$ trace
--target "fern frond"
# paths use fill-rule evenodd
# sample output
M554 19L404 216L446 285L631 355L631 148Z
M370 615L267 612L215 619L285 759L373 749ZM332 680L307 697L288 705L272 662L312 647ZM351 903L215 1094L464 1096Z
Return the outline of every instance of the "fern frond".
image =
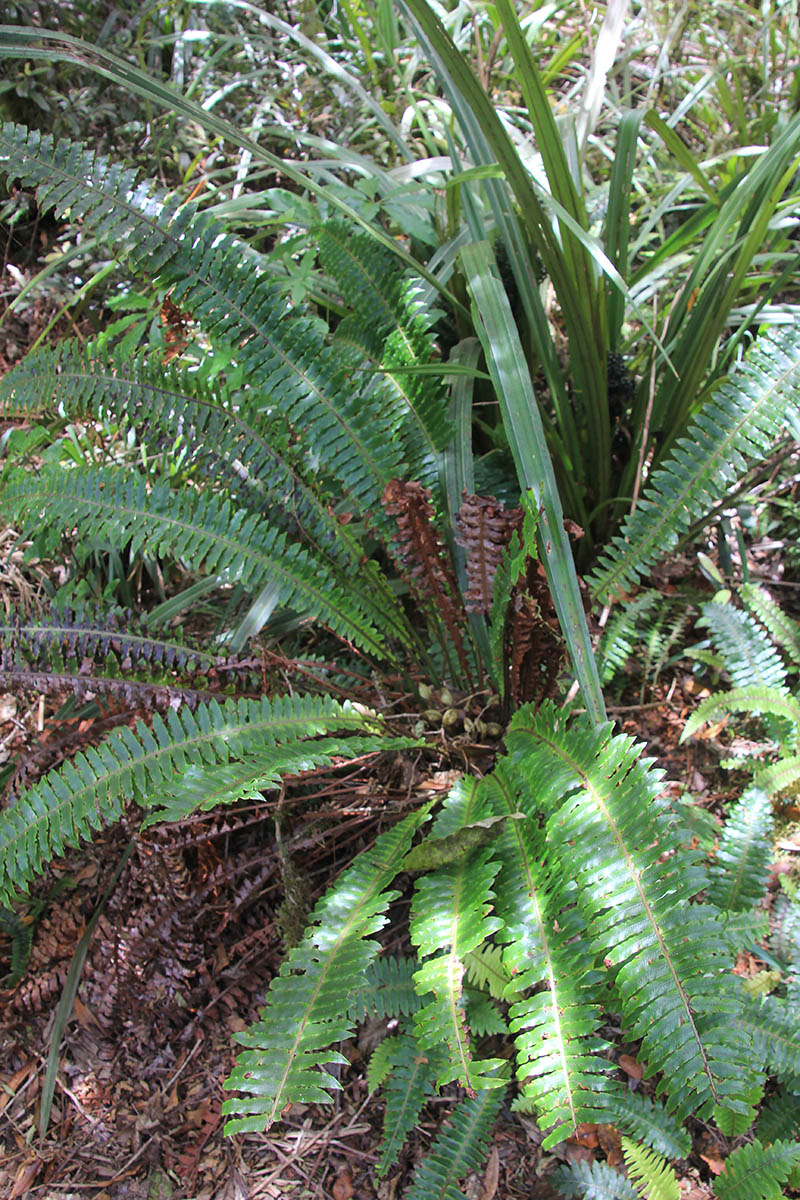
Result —
M773 825L772 806L768 795L757 788L748 788L728 815L714 860L709 870L710 881L709 900L724 912L738 912L751 909L763 899L766 890L767 876L772 857L771 833Z
M362 985L351 990L348 1013L352 1020L361 1023L372 1018L391 1018L410 1015L420 1007L421 1000L414 986L413 977L417 964L413 958L386 955L376 959L365 974Z
M765 631L750 615L728 603L723 604L708 602L701 606L702 614L699 623L708 628L713 646L721 656L734 688L756 686L771 688L784 688L786 681L786 670L780 656Z
M800 374L800 333L792 328L760 335L747 357L696 414L666 461L653 473L633 514L628 518L590 578L593 593L603 599L622 589L629 590L655 561L670 551L692 524L704 517L748 468L749 463L767 455L785 423L788 406L795 405Z
M463 1200L463 1193L456 1183L470 1172L479 1170L487 1154L492 1125L501 1107L503 1096L501 1087L480 1090L476 1096L461 1102L434 1140L426 1157L416 1170L413 1182L406 1195L406 1200Z
M2 494L7 512L30 529L45 526L67 532L76 527L90 539L104 537L120 548L129 545L132 555L144 549L151 555L162 555L183 561L190 569L218 575L221 580L238 583L252 594L268 582L277 590L279 604L295 607L304 615L322 620L333 632L358 647L381 658L386 654L384 639L363 613L355 587L345 594L327 565L277 531L266 528L261 517L232 507L229 501L214 496L170 489L166 483L156 483L149 492L144 478L108 469L81 468L69 471L59 467L36 474L13 471Z
M602 684L607 685L622 670L630 659L634 648L641 640L643 626L662 600L661 594L654 590L646 590L617 608L604 629L597 647L598 670Z
M231 804L244 800L260 800L263 792L278 788L283 779L322 767L328 767L373 753L403 749L418 744L409 739L365 737L338 738L330 736L319 743L294 743L284 746L251 750L243 763L225 763L211 767L190 765L178 776L164 783L152 810L143 821L144 827L167 822L180 822L196 811L207 812L220 805Z
M579 1161L572 1164L559 1167L550 1178L555 1188L564 1195L575 1200L638 1200L638 1193L626 1177L604 1162L591 1162Z
M456 518L460 543L466 551L466 570L468 586L464 596L467 611L488 615L492 609L495 576L508 546L514 529L522 529L522 509L509 510L493 497L470 496L465 492Z
M378 1080L378 1071L372 1064L377 1055L386 1059L384 1077L388 1075L383 1094L385 1105L381 1154L376 1170L378 1175L385 1175L398 1158L402 1146L408 1134L414 1127L427 1098L434 1092L436 1075L442 1065L440 1053L422 1054L415 1039L406 1034L384 1040L370 1059L369 1080ZM380 1072L384 1073L384 1064L380 1064ZM370 1087L373 1091L375 1084L371 1082Z
M756 1128L756 1133L761 1144L768 1144L781 1140L800 1139L800 1097L788 1095L784 1088L768 1099L761 1108Z
M341 1087L337 1079L325 1069L327 1065L345 1064L347 1060L331 1046L352 1036L355 1024L348 1015L349 996L381 949L372 936L386 924L386 909L400 893L389 890L416 830L428 814L424 807L378 838L372 850L363 852L315 908L304 939L291 953L272 983L259 1021L235 1039L248 1049L240 1054L225 1087L245 1094L225 1100L222 1113L234 1118L226 1123L226 1132L262 1130L277 1119L285 1105L292 1102L329 1102L331 1093Z
M681 1190L677 1178L667 1162L659 1155L652 1150L647 1150L637 1145L624 1135L621 1140L623 1154L630 1177L640 1195L648 1200L680 1200Z
M800 755L793 755L789 757L783 757L778 761L769 765L757 768L754 774L754 784L768 795L773 797L794 789L800 777Z
M487 940L500 927L501 921L490 915L494 896L492 884L499 865L492 859L491 848L481 847L452 864L424 875L417 882L411 908L410 939L417 948L422 964L415 974L415 985L420 994L432 993L433 999L414 1015L414 1029L422 1049L446 1044L450 1061L438 1079L439 1085L458 1079L469 1091L495 1086L494 1081L486 1082L498 1064L498 1060L473 1062L463 992L466 955ZM452 789L433 830L435 836L443 838L490 814L475 778L466 778Z
M515 648L508 645L514 635L515 601L523 591L531 566L538 558L536 531L538 523L538 510L530 492L522 496L523 519L521 528L512 530L509 543L495 571L492 581L492 601L489 637L491 657L491 675L501 699L506 700L509 694L513 697L515 689L514 667L511 660Z
M400 445L394 434L396 419L381 407L372 380L356 370L358 359L352 352L327 346L318 323L291 312L280 289L264 274L259 256L224 230L210 215L197 212L196 206L148 190L135 182L135 174L110 165L78 144L7 124L0 130L0 167L35 188L43 211L52 206L61 214L68 210L130 266L170 294L173 303L190 312L211 338L232 348L250 387L263 393L265 407L281 411L293 430L313 452L316 461L362 514L374 510L389 481L403 472Z
M659 1103L640 1092L623 1091L619 1089L609 1092L604 1098L607 1120L620 1130L636 1138L667 1159L687 1159L691 1151L691 1140L684 1126Z
M754 1053L772 1073L784 1077L800 1076L800 1033L795 1006L784 1000L771 996L763 996L759 998L747 997L743 1013L737 1019L736 1024L743 1034L752 1039Z
M800 666L800 625L788 616L764 587L754 583L745 583L739 589L739 595L748 609L768 631L774 642L785 651L793 663Z
M315 230L322 263L333 276L354 315L346 318L335 331L337 340L352 340L381 371L383 389L389 390L402 419L398 428L410 477L434 487L437 454L449 443L452 433L446 394L440 380L406 370L431 362L435 345L430 330L431 319L419 300L419 288L399 271L396 257L372 238L347 228L343 223L329 221Z
M465 956L465 978L468 983L485 990L489 995L498 1000L505 998L512 980L503 962L503 952L500 946L486 945L477 948Z
M763 909L756 909L726 914L724 919L725 935L732 952L736 953L745 948L750 948L767 937L769 929L769 916Z
M610 1064L603 1056L609 1047L597 1035L601 1015L593 993L597 978L586 943L578 937L584 925L571 905L575 901L568 879L551 856L533 806L535 802L526 772L518 771L509 759L501 759L484 785L489 800L496 812L513 812L519 806L532 809L525 821L506 822L495 849L503 864L497 887L497 911L503 921L504 967L511 978L506 994L513 1002L509 1012L510 1029L515 1035L518 1076L522 1082L525 1101L533 1104L541 1128L549 1131L543 1143L545 1150L575 1132L579 1122L605 1120L603 1102Z
M232 659L195 649L176 639L166 639L139 631L130 613L119 612L97 613L93 617L54 604L36 620L12 612L0 624L0 687L41 692L71 690L80 700L88 693L116 694L127 705L162 708L181 703L196 704L219 696L219 682L238 685L238 691L247 691L252 671ZM216 687L211 686L211 676L218 680Z
M770 950L782 963L793 964L800 969L800 897L796 896L792 899L785 895L780 895L776 900L773 912L773 928L770 940Z
M430 491L417 482L396 479L391 482L382 499L385 514L395 523L390 549L400 568L406 575L417 600L442 648L444 656L449 659L454 651L459 662L448 663L451 678L458 678L459 665L466 681L472 677L462 631L465 621L465 611L450 558L440 538L435 524Z
M529 791L545 814L549 861L566 862L577 885L576 900L587 921L594 952L610 969L626 1032L642 1041L641 1055L651 1071L662 1070L667 1110L684 1116L693 1109L708 1114L717 1102L735 1109L744 1105L743 1094L753 1083L746 1043L734 1030L732 1018L741 1011L741 999L729 974L730 962L717 909L690 902L708 883L696 851L683 849L671 823L668 804L660 792L660 777L630 738L611 735L610 727L595 727L584 718L567 730L564 715L547 704L536 717L522 709L513 720L506 741Z
M714 1195L720 1200L783 1200L782 1184L787 1180L791 1171L800 1161L800 1142L778 1142L766 1147L756 1140L752 1143L740 1146L726 1159L724 1173L718 1176L714 1185Z
M223 762L274 747L279 761L285 747L297 752L304 741L338 730L363 728L363 716L327 697L303 697L229 701L222 705L213 702L196 710L169 711L165 722L155 713L151 729L139 721L135 733L125 726L113 732L106 741L86 750L40 780L0 814L0 898L8 899L16 889L24 889L43 864L106 824L118 820L129 798L144 806L157 800L176 775L203 764L212 769Z
M680 740L681 744L694 735L703 725L717 721L729 713L742 712L754 715L765 715L777 717L791 724L795 730L800 730L800 704L796 699L777 687L756 684L735 687L726 692L717 692L703 700L691 715L681 734Z
M19 407L48 405L70 417L111 415L136 431L140 440L159 445L166 440L179 442L190 463L197 463L218 482L223 479L239 503L262 512L267 502L274 507L276 520L283 511L287 530L300 531L304 537L332 555L353 549L319 487L311 487L303 477L297 455L291 451L286 423L258 411L259 399L251 392L238 393L234 399L217 378L212 386L200 371L165 367L153 354L127 354L98 348L96 344L64 341L55 346L35 349L0 380L0 404L7 400ZM358 563L360 556L344 560L352 567Z

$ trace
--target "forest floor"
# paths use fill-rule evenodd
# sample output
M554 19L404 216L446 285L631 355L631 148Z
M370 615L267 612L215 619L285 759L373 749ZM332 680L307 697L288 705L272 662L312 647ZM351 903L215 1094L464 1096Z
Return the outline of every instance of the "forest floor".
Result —
M48 868L19 909L21 926L0 922L0 1092L0 1196L6 1199L84 1200L401 1200L419 1160L454 1103L455 1090L431 1100L397 1166L377 1177L383 1104L366 1090L365 1061L386 1028L376 1020L342 1048L349 1064L341 1073L342 1090L331 1107L293 1105L269 1133L224 1137L223 1085L235 1059L232 1037L253 1021L293 931L333 876L386 826L432 793L445 792L467 760L463 743L442 741L415 758L392 755L312 778L282 799L282 825L307 894L288 886L287 859L275 836L277 799L142 834L105 903L103 899L136 827L135 814ZM644 743L666 772L665 787L692 793L712 813L732 795L710 739L679 745L681 730L698 700L698 684L684 662L642 695L635 679L611 712L620 729ZM0 763L14 763L4 796L97 740L109 727L149 716L142 710L74 705L72 695L7 694L0 683ZM484 1172L463 1182L469 1200L515 1200L556 1197L546 1178L559 1161L594 1160L621 1162L619 1133L611 1126L586 1126L581 1135L544 1154L536 1123L504 1109ZM48 1057L71 962L94 912L103 904L59 1046L54 1096L45 1129L42 1114ZM24 563L13 531L0 532L0 604L33 607L40 601L35 564ZM677 1165L687 1200L705 1198L729 1148L698 1124L689 1161ZM12 365L43 328L48 314L33 307L24 319L11 317L0 329L0 372ZM609 1029L618 1046L621 1078L648 1091L635 1051ZM19 978L9 984L15 954L26 956L26 930L33 938ZM678 561L658 581L664 588L688 569ZM762 964L743 956L736 971L753 974ZM766 549L760 566L768 576L775 568ZM477 769L489 770L492 756L484 752Z

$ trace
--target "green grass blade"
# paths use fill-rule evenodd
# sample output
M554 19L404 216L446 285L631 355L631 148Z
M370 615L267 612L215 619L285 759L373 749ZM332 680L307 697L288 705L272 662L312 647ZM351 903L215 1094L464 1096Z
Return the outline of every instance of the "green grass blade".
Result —
M493 260L488 242L463 248L462 260L474 306L475 316L522 488L532 491L540 511L537 541L565 638L577 675L587 710L595 722L605 720L603 698L585 617L570 545L564 528L561 502L546 442L543 425L506 293L493 269Z

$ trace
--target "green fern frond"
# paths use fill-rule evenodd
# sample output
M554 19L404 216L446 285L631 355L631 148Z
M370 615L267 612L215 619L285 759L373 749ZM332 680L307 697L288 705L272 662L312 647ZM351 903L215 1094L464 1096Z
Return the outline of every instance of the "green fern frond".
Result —
M734 688L757 686L769 688L783 688L786 682L786 670L780 656L765 631L750 615L728 603L708 602L701 606L702 614L699 623L708 628L713 646L721 656Z
M357 371L358 355L327 345L318 323L290 312L280 289L264 274L259 256L224 230L220 223L178 198L155 195L136 183L134 173L113 167L79 145L8 124L0 132L0 168L35 188L43 211L53 205L59 214L68 211L131 266L170 295L174 303L190 312L211 338L232 347L250 387L261 392L265 409L279 410L313 453L315 461L362 513L370 512L379 519L378 502L390 480L403 473L400 446L395 436L396 414L383 410L372 378Z
M712 906L690 903L708 883L697 852L681 847L660 789L660 777L630 738L612 735L610 727L595 727L584 719L567 728L565 716L547 704L535 716L525 708L514 717L506 741L527 789L546 816L548 860L567 864L577 886L576 902L585 915L595 955L608 966L627 1035L642 1039L641 1055L651 1071L662 1070L667 1109L683 1117L693 1109L708 1114L716 1102L741 1109L754 1072L745 1041L734 1029L732 1018L741 1011L741 997L729 974L730 962L719 914Z
M477 948L465 956L465 978L466 982L484 990L495 999L499 1000L507 997L512 980L503 962L503 951L501 947L492 945L484 945Z
M511 978L506 994L513 1002L509 1012L510 1029L515 1036L518 1075L523 1084L524 1101L533 1105L541 1128L549 1131L542 1144L546 1149L574 1133L579 1122L604 1120L603 1095L610 1063L602 1057L609 1047L596 1034L601 1019L593 988L597 981L586 942L579 938L583 925L573 907L572 888L546 846L544 830L540 829L529 777L508 759L502 759L484 785L488 799L496 812L532 809L526 821L506 822L494 850L503 864L497 887L497 914L503 919L504 967Z
M303 940L291 953L272 983L259 1021L235 1039L248 1048L241 1053L224 1087L244 1094L224 1101L223 1113L234 1118L226 1123L226 1132L262 1130L276 1120L288 1102L329 1102L331 1093L342 1086L326 1066L346 1063L346 1058L331 1046L352 1036L355 1026L348 1014L348 996L363 980L364 974L381 949L372 936L386 924L386 908L400 893L389 890L416 830L428 814L424 807L378 838L372 850L362 853L316 907Z
M463 1193L456 1183L470 1172L479 1170L485 1159L492 1127L503 1101L502 1089L498 1086L479 1091L476 1096L461 1102L435 1138L427 1155L416 1171L413 1182L404 1200L463 1200Z
M432 993L432 999L414 1015L415 1032L421 1049L445 1044L449 1051L449 1063L439 1078L439 1085L456 1080L472 1091L495 1084L484 1081L497 1065L495 1060L473 1062L463 992L466 955L487 940L502 924L491 915L493 895L492 884L499 865L493 860L491 848L480 847L449 865L426 874L417 881L411 909L410 939L418 949L421 965L415 974L415 985L420 994ZM431 832L439 841L490 815L476 779L467 777L451 790Z
M376 1170L378 1175L385 1175L398 1158L402 1146L408 1134L414 1127L424 1104L435 1089L436 1074L442 1065L441 1053L421 1054L415 1039L406 1033L386 1040L377 1049L370 1060L369 1081L378 1079L380 1073L388 1076L383 1095L385 1106L381 1154ZM377 1055L386 1062L372 1066ZM370 1081L370 1089L374 1090L374 1083Z
M591 1162L579 1161L572 1164L559 1167L550 1178L553 1185L562 1194L575 1200L638 1200L638 1193L626 1177L604 1162Z
M363 737L338 738L329 736L318 744L306 743L252 750L243 763L225 763L215 766L189 766L177 776L163 784L154 807L142 823L144 827L167 822L179 822L198 811L207 812L218 806L231 804L244 800L260 800L263 792L278 788L285 778L323 767L332 767L336 761L345 762L374 753L408 748L419 744L410 739Z
M606 1119L617 1128L642 1142L667 1159L687 1159L691 1151L691 1140L684 1126L659 1103L640 1092L623 1091L619 1089L608 1092L604 1099L604 1105L607 1115Z
M655 561L670 551L693 523L704 517L746 471L750 462L766 457L784 425L789 406L795 405L800 377L800 333L789 326L781 332L763 333L754 343L747 357L697 412L667 460L654 472L633 514L626 521L590 578L591 590L602 599L621 589L629 590Z
M709 900L724 912L738 912L751 909L763 899L766 890L767 876L772 857L771 833L773 825L772 806L768 795L757 788L748 788L728 815L715 857L709 870L710 881Z
M754 1055L774 1074L784 1077L800 1076L800 1027L795 1006L786 1001L770 995L757 998L747 996L743 1013L737 1019L736 1024L744 1035L752 1039Z
M372 238L349 229L340 222L328 222L314 230L323 264L335 279L354 315L346 318L336 330L337 340L351 340L380 370L384 388L390 389L403 419L399 430L410 477L431 486L436 484L435 471L437 456L453 437L447 398L441 381L406 370L430 363L435 345L429 330L431 321L420 302L413 283L398 271L397 259Z
M362 985L350 991L348 1014L354 1022L362 1023L372 1018L394 1018L413 1014L421 1006L421 1000L414 986L413 977L417 964L413 958L385 955L375 960L366 973Z
M779 761L757 769L754 774L754 784L772 798L794 789L800 779L800 755L793 755L788 757L782 757Z
M165 367L153 354L126 354L65 341L54 347L43 347L30 353L0 380L0 404L8 401L23 409L27 404L38 410L46 404L70 417L112 415L148 444L176 441L187 454L186 463L199 465L219 483L222 479L238 503L261 512L269 503L277 521L283 513L287 530L296 532L333 557L339 555L351 570L358 565L361 556L330 509L330 500L320 486L311 487L302 475L300 456L292 451L285 422L263 413L263 402L251 390L233 395L217 378L212 386L201 371Z
M748 609L769 632L774 642L784 650L793 663L800 666L800 625L786 614L765 588L755 583L745 583L739 589L739 595Z
M629 1175L640 1195L648 1200L680 1200L681 1190L677 1178L667 1162L655 1152L636 1145L630 1138L623 1136L621 1140L623 1154Z
M767 1147L757 1141L741 1146L726 1159L724 1173L718 1176L714 1184L714 1194L717 1200L783 1200L782 1184L787 1180L792 1170L800 1161L800 1143L778 1141Z
M724 921L725 935L731 950L735 954L746 948L751 948L767 937L769 929L769 916L763 909L757 909L725 914Z
M758 1139L763 1146L781 1140L800 1140L800 1096L790 1096L783 1088L765 1102L760 1112L756 1128Z
M763 1097L764 1091L763 1085L759 1084L753 1087L750 1097L750 1105L747 1112L733 1112L726 1108L717 1106L714 1111L714 1121L721 1132L728 1138L738 1137L750 1130L756 1118L759 1104Z
M770 940L770 950L782 963L793 964L800 969L800 896L790 897L786 895L778 895L773 910L773 928Z
M730 713L741 712L753 715L765 715L777 717L791 724L796 730L800 730L800 702L777 687L755 684L735 687L726 692L717 692L703 700L689 718L681 734L680 740L681 744L694 735L702 726L719 720Z
M45 526L67 532L76 527L88 540L104 538L121 548L129 544L132 555L146 548L148 555L163 555L240 585L252 594L269 582L277 591L279 604L296 608L305 616L318 618L347 642L381 658L386 654L384 639L367 618L353 588L346 595L333 577L329 567L280 533L265 527L262 517L232 507L231 502L212 495L172 491L166 483L156 483L149 492L144 478L113 470L75 469L56 467L35 474L13 471L2 494L7 514L30 529Z
M622 671L642 637L642 626L647 623L653 612L661 604L662 594L654 590L646 590L617 608L604 629L597 647L598 669L602 685L608 685L617 673Z
M19 796L15 802L0 814L0 899L6 900L18 889L26 889L32 877L50 860L106 824L118 820L128 800L135 799L141 806L159 802L163 789L170 786L176 774L205 765L212 769L230 759L244 758L273 747L277 761L282 761L285 749L302 754L302 742L340 730L363 728L364 718L350 707L323 696L234 701L169 712L165 722L155 713L151 729L139 721L135 733L125 726L113 732L106 741L79 754Z

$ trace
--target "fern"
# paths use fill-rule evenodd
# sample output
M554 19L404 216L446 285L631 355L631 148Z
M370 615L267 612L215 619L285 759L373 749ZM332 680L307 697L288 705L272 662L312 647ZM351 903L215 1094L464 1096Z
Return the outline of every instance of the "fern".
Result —
M216 378L212 386L201 370L167 368L151 354L129 355L65 341L53 348L44 347L32 352L0 380L0 404L8 403L23 409L61 411L68 417L113 416L147 444L181 444L188 466L197 466L218 483L224 482L237 503L260 513L268 503L272 518L288 533L295 532L350 570L359 565L361 551L330 509L331 502L316 479L314 487L306 480L301 454L290 445L290 432L283 419L263 414L263 400L251 390L234 395Z
M478 1170L486 1156L491 1127L502 1103L502 1090L497 1087L479 1091L475 1097L467 1099L456 1108L444 1128L437 1134L426 1157L417 1169L413 1182L406 1194L406 1200L463 1200L463 1194L456 1182L472 1171Z
M782 1200L784 1194L781 1186L787 1179L793 1167L800 1163L800 1143L778 1141L767 1147L756 1141L737 1148L726 1160L724 1173L716 1178L713 1194L720 1200Z
M67 532L75 526L87 539L106 537L119 548L129 546L133 555L146 545L149 554L169 554L183 561L190 569L202 569L224 581L237 582L253 594L268 581L275 588L280 604L297 606L306 615L319 618L341 637L380 658L386 655L384 639L367 618L352 589L346 595L333 579L329 567L280 533L264 527L263 520L214 496L172 491L166 484L158 483L149 492L144 479L110 470L55 468L33 475L21 471L11 472L3 494L9 516L33 529L38 525Z
M361 988L355 987L350 990L348 1013L351 1019L360 1023L370 1018L390 1018L410 1015L420 1007L421 1001L413 983L413 976L416 965L414 959L389 956L382 956L374 961L366 973Z
M636 1187L639 1194L649 1200L680 1200L681 1190L677 1179L667 1163L652 1150L646 1150L638 1146L625 1136L621 1139L623 1154L629 1175Z
M81 219L119 256L169 294L174 304L190 312L212 339L232 348L250 386L267 394L266 404L279 411L362 513L374 507L391 479L401 474L402 462L395 433L403 414L385 409L389 398L376 390L373 377L357 371L358 356L326 346L318 324L288 310L280 290L263 274L259 257L196 207L137 186L133 172L118 170L78 145L6 124L0 132L0 167L36 189L40 205Z
M603 599L622 589L631 589L651 565L673 547L694 522L700 521L746 471L749 464L766 456L784 424L790 407L795 404L800 372L800 333L790 328L784 331L764 333L755 341L747 358L701 407L665 462L653 473L633 514L626 520L590 578L593 593Z
M604 1074L611 1065L602 1057L607 1048L597 1033L600 1018L594 992L597 979L585 941L577 939L583 928L574 910L566 906L574 902L574 891L546 847L535 809L524 822L507 822L496 848L503 864L498 883L498 912L503 918L504 968L511 978L506 994L515 1001L509 1011L509 1026L515 1037L518 1068L526 1104L532 1104L543 1129L554 1127L544 1140L545 1149L562 1140L582 1122L603 1119ZM502 760L485 784L487 796L496 812L508 812L530 803L533 795L527 777L514 770L509 760Z
M361 349L368 360L381 370L384 388L389 389L405 415L401 435L409 476L431 486L436 485L437 457L452 438L447 399L440 384L432 386L430 377L414 373L415 369L430 363L433 352L433 340L429 332L430 319L423 308L412 284L398 271L396 258L372 238L352 231L340 222L328 222L314 231L323 265L334 277L353 312L336 329L337 340L350 341Z
M637 1200L638 1194L636 1190L626 1177L604 1162L590 1162L579 1161L558 1168L551 1177L552 1184L564 1195L580 1200Z
M342 738L329 736L322 742L293 744L265 749L253 747L243 762L221 764L213 767L188 765L179 776L163 783L156 803L143 822L145 827L164 822L180 822L196 811L209 812L219 805L235 803L242 800L259 800L263 791L277 789L284 778L322 767L332 767L337 760L348 761L379 750L387 751L407 748L414 743L409 739L388 738L377 741L374 736Z
M762 586L752 583L745 583L739 589L739 594L746 606L768 631L772 638L787 654L794 664L800 665L800 626L784 612L773 598Z
M576 902L585 915L594 953L607 964L629 1036L642 1039L641 1055L652 1070L662 1070L667 1109L683 1116L693 1109L708 1114L716 1103L742 1109L745 1091L752 1083L746 1045L731 1023L742 1007L730 976L722 925L713 906L690 903L708 882L696 852L682 848L670 825L667 803L659 797L659 776L629 739L582 722L568 732L556 711L546 707L535 717L523 709L513 719L506 741L547 819L548 859L568 863L577 887Z
M347 996L358 986L381 947L371 936L386 924L386 909L399 893L389 890L412 838L427 813L422 808L381 836L371 851L362 853L314 909L304 940L296 947L272 982L260 1020L236 1038L245 1047L224 1086L245 1094L225 1100L222 1111L233 1118L226 1123L226 1132L262 1129L276 1119L288 1102L324 1102L342 1085L325 1067L346 1064L347 1060L330 1046L353 1035L354 1023L347 1015Z
M237 690L252 690L251 670L235 660L195 648L177 639L159 637L138 629L129 612L95 613L93 617L54 604L36 620L12 613L0 625L0 685L8 690L62 691L69 688L80 700L88 693L115 694L127 705L162 708L184 702L192 705L212 699L220 684L238 685Z
M800 1076L800 1027L798 1023L796 1006L772 996L764 996L759 999L748 998L743 1012L737 1019L737 1026L744 1036L751 1038L754 1053L774 1074L784 1077Z
M660 604L661 594L654 590L646 590L615 610L610 620L604 629L597 647L598 669L602 683L606 685L621 671L630 660L635 646L641 641L643 625L647 623L653 612Z
M608 1093L603 1099L608 1119L616 1127L649 1146L660 1155L673 1159L687 1159L692 1148L688 1133L662 1105L642 1093L623 1092L619 1090Z
M771 804L768 796L758 789L752 788L747 790L728 816L715 858L710 870L709 900L719 908L730 913L751 909L762 900L766 889L767 874L772 858L770 835L773 825Z
M374 1053L370 1062L368 1079L371 1091L389 1076L384 1088L385 1108L381 1154L377 1169L378 1175L385 1175L397 1159L405 1139L417 1121L422 1108L434 1089L437 1071L442 1067L441 1053L422 1054L414 1038L404 1033L399 1036L385 1039ZM376 1057L380 1059L380 1063L375 1063Z
M311 740L337 730L363 728L364 718L350 707L324 697L277 698L272 701L241 700L198 707L197 712L170 710L165 722L155 713L151 729L139 721L135 733L125 726L113 732L106 741L79 754L28 790L0 815L0 897L7 901L16 889L25 889L46 862L104 825L119 819L129 798L144 806L158 803L177 773L193 770L202 797L202 773L237 757L246 760L254 753L260 754L265 776L270 758L277 764L275 774L284 768L289 754L312 762L319 751L325 756L324 740L315 746Z
M501 922L490 915L493 881L498 867L489 848L480 848L451 865L431 872L418 880L412 904L410 936L420 955L421 964L415 975L415 985L420 994L432 993L432 999L414 1014L415 1033L421 1049L447 1045L450 1060L438 1079L439 1085L454 1080L461 1082L470 1092L497 1085L491 1077L501 1060L472 1061L463 993L465 957L500 927ZM470 779L452 790L433 829L440 839L489 814L476 780Z
M768 1099L762 1107L755 1130L761 1144L768 1144L780 1140L800 1140L800 1097L787 1095L786 1090L783 1089Z
M689 739L705 724L715 722L729 713L742 712L757 715L762 714L778 718L800 732L800 703L778 687L755 684L738 686L726 692L717 692L703 700L689 718L681 735L681 743Z
M786 681L786 671L783 663L765 631L751 616L729 604L710 602L701 606L702 615L699 623L708 627L714 648L719 652L734 687L751 687L782 688Z

